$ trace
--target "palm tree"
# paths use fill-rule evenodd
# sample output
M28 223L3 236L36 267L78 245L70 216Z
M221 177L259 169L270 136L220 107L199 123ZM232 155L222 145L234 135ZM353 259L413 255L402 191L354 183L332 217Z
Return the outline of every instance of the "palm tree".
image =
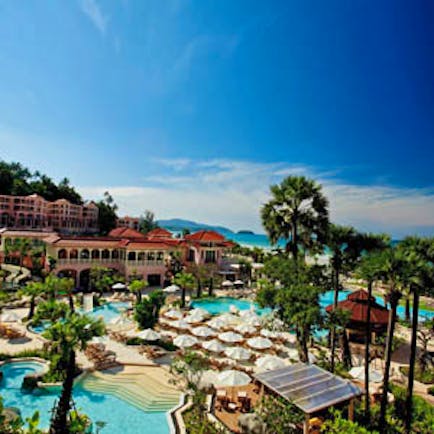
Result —
M405 425L407 434L411 432L413 403L414 372L415 372L418 334L419 300L419 291L424 287L433 287L434 240L433 239L414 237L406 237L398 247L404 251L408 264L408 282L409 294L413 294L412 333L410 347L410 352L408 382L406 397L406 414Z
M368 427L370 423L370 405L369 382L370 349L371 335L371 308L373 297L372 298L373 283L379 278L381 269L381 254L377 252L373 252L363 257L357 269L357 274L367 282L368 297L366 321L365 326L366 326L365 345L365 419Z
M103 335L105 329L102 320L95 320L87 316L74 313L70 313L63 322L58 321L44 332L44 336L51 341L52 348L56 351L65 362L66 367L62 387L62 391L53 416L49 430L50 434L69 434L69 422L68 417L71 407L74 377L76 373L76 350L85 351L88 342L94 337Z
M391 358L394 333L397 315L397 307L401 296L402 278L406 264L405 258L402 253L395 248L391 248L383 252L381 275L384 282L388 285L387 298L390 305L385 354L385 364L379 422L379 426L384 428L387 405L387 397L389 385Z
M29 282L20 290L21 294L30 297L30 306L29 313L27 319L30 320L33 318L35 312L36 302L36 298L44 294L45 292L45 285L40 282Z
M128 286L129 291L136 295L136 302L137 304L141 302L142 298L142 290L144 289L148 286L148 282L146 280L140 279L134 279Z
M25 238L17 238L15 241L14 246L14 250L19 253L19 257L20 269L21 270L23 266L24 259L29 253L29 251L31 247L31 243L29 239Z
M72 313L75 309L74 304L73 294L73 290L75 286L75 282L73 278L61 278L60 283L60 288L61 291L66 293L68 298L69 306Z
M286 239L286 251L291 253L293 258L296 263L301 249L306 250L319 245L324 241L328 224L328 202L321 190L321 186L314 181L302 176L289 176L279 184L270 187L272 197L261 209L261 216L263 225L272 243L276 244L280 238Z
M181 289L182 290L181 303L181 307L183 308L185 307L186 291L188 289L192 289L194 286L195 281L194 276L190 273L181 272L183 273L177 273L174 279L174 284L178 285Z

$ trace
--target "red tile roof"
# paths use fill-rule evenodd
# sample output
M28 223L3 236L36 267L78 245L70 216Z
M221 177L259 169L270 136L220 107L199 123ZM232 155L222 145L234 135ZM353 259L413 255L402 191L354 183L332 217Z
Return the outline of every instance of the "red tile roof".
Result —
M217 232L216 231L208 230L203 230L190 234L185 235L185 239L188 240L204 242L221 242L225 241L225 237Z
M127 227L120 227L113 229L109 234L110 237L117 237L131 239L144 239L145 237L141 232L137 231L134 229Z
M362 289L349 295L346 300L344 300L338 303L338 308L352 312L351 313L350 320L356 322L366 322L368 303L367 304L368 297L368 293ZM375 302L375 299L371 299L371 323L374 325L387 326L388 322L389 312L387 308ZM333 310L333 305L326 306L326 311L329 312Z
M163 228L155 228L146 234L146 236L148 239L157 238L172 238L172 233L169 231Z

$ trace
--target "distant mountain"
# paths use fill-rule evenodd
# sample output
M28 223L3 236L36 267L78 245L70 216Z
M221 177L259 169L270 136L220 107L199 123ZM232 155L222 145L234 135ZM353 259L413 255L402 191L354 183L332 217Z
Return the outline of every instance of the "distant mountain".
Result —
M230 229L225 227L219 226L215 226L197 222L182 219L174 218L175 219L158 220L157 222L159 226L167 229L173 231L181 231L187 229L193 232L201 230L213 230L219 232L223 234L233 234L234 232Z

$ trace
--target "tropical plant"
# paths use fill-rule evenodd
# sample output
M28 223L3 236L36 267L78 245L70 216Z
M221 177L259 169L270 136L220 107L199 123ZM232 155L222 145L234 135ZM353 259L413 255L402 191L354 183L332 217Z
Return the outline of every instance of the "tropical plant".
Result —
M140 279L135 279L128 284L128 288L131 293L135 294L136 298L136 303L140 303L142 299L142 290L146 288L148 286L148 282L146 280Z
M181 289L182 292L181 297L181 307L183 308L185 307L186 293L187 289L191 289L194 287L194 283L195 281L194 276L190 273L181 272L176 275L174 279L174 284L178 285Z
M139 231L145 235L152 230L158 228L158 224L155 220L155 215L152 211L148 210L145 210L144 214L140 216L139 223Z
M113 198L107 190L104 194L104 198L96 203L98 210L98 222L99 230L101 235L105 235L109 233L113 229L116 227L117 217L116 212L118 208L115 203Z
M52 351L59 354L64 363L65 369L61 395L54 412L50 427L50 434L64 434L69 432L68 428L74 420L70 414L73 386L74 377L76 373L76 350L85 351L87 344L93 337L103 335L105 331L104 323L100 319L96 320L85 315L81 315L74 313L70 313L63 321L59 321L55 323L43 333L43 336L49 340Z
M113 272L109 268L103 267L92 267L90 271L90 285L91 289L96 291L101 298L104 292L110 290L114 282L113 276Z
M59 302L54 299L48 299L50 300L43 301L38 304L36 311L32 319L32 324L38 324L43 321L49 321L53 323L61 319L64 319L70 311L69 306L63 302Z
M279 184L270 186L271 198L261 209L262 222L272 244L276 244L280 238L286 241L286 251L291 253L296 263L300 253L320 247L325 240L328 226L328 202L321 190L321 186L314 181L302 176L289 176Z
M36 303L36 299L41 296L45 293L45 285L41 282L32 282L27 283L20 291L20 295L22 295L30 297L30 304L29 313L26 319L30 320L33 318L35 311Z
M193 351L187 350L180 356L174 358L171 364L171 371L177 375L179 375L189 390L196 391L200 382L203 374L209 367L209 360L204 356L199 353Z

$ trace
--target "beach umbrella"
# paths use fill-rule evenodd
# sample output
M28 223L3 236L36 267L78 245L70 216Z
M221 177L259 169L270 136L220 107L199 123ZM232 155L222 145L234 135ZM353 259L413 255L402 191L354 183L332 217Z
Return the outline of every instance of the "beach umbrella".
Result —
M170 322L170 326L171 326L178 329L189 329L190 327L190 326L185 320L181 319L182 320L178 320Z
M264 329L259 333L264 337L273 339L277 338L281 337L280 336L279 332L271 331L273 330Z
M113 285L112 284L112 289L117 290L121 290L126 288L126 285L124 283L118 282Z
M208 322L208 324L209 326L215 329L219 329L223 328L227 326L227 323L219 318L220 317L216 317L212 319Z
M216 332L210 328L205 326L201 326L199 327L193 328L191 331L192 334L199 337L206 337L215 336L216 334Z
M248 324L241 324L236 327L235 328L236 331L244 335L249 334L253 334L257 332L256 328Z
M291 348L287 349L288 358L294 360L298 361L299 359L299 355L298 350L297 350L294 348Z
M262 370L271 370L283 368L286 364L284 360L276 356L267 355L262 357L261 357L256 360L255 365Z
M20 321L20 317L14 312L5 312L0 315L0 322L16 322Z
M224 287L231 287L233 286L233 282L229 280L226 280L222 282L221 286Z
M174 345L175 345L181 348L188 348L193 346L197 344L198 342L196 338L192 336L186 335L181 335L176 337L173 341Z
M251 352L241 347L230 347L225 350L225 354L229 357L235 360L248 360L251 356Z
M227 324L232 324L237 323L239 322L239 318L237 316L230 313L227 313L220 315L218 318L223 321Z
M262 337L255 337L247 340L247 345L255 349L265 349L269 348L273 345L272 341L266 338Z
M255 327L259 327L261 324L261 322L258 316L254 315L249 315L251 316L243 317L243 320L245 323Z
M201 315L205 317L209 317L210 315L210 314L206 309L202 308L198 307L200 308L195 308L189 311L189 315Z
M238 309L239 310L234 304L231 304L229 307L229 312L233 314L234 314L238 313Z
M105 336L95 336L91 339L90 343L93 344L103 344L107 343L107 337Z
M204 316L199 313L195 314L189 315L184 319L189 323L199 323L204 321Z
M166 293L175 293L179 291L180 289L180 287L176 285L173 284L163 289L163 292Z
M181 311L173 309L170 310L164 313L164 316L168 318L175 319L179 319L183 317L183 315Z
M243 286L244 284L244 282L243 281L238 279L239 280L235 280L233 283L234 285L239 286Z
M119 331L128 329L132 327L133 327L133 323L128 319L122 316L118 316L114 318L109 322L111 326Z
M214 339L210 341L206 341L202 343L202 347L209 351L217 353L219 353L223 352L226 348L226 346L225 346L218 341L217 339Z
M218 338L222 341L232 343L240 342L244 340L243 336L237 333L231 332L226 332L218 335Z
M218 374L218 375L215 381L215 385L220 386L243 386L248 384L251 382L251 378L245 373L240 371L234 370L227 370Z
M148 341L154 341L159 340L161 336L160 335L159 333L153 330L148 328L139 332L136 336L141 339Z
M358 366L360 367L355 367L350 370L349 373L351 377L358 380L363 381L365 380L365 367L363 366ZM375 383L381 383L383 380L383 375L380 371L369 368L369 381Z

